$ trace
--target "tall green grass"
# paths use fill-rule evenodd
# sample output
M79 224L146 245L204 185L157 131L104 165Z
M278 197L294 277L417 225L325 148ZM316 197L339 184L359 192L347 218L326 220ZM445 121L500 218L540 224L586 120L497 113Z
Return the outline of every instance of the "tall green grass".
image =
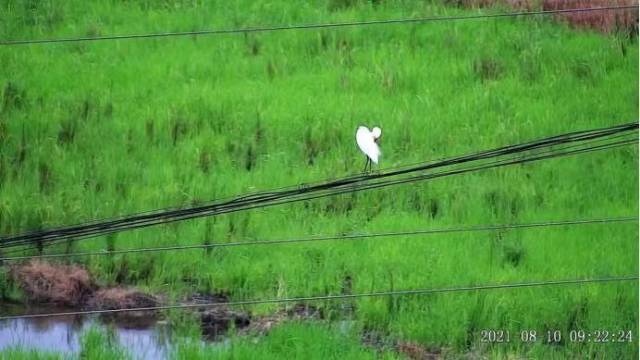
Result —
M264 338L233 338L227 342L211 346L205 346L201 344L188 341L179 342L172 355L177 359L208 359L212 358L229 359L270 359L293 358L318 359L338 358L345 359L394 359L400 357L390 351L382 351L378 353L372 348L364 348L360 345L358 336L352 332L341 330L339 326L333 326L295 322L288 324L282 325L274 329Z
M211 36L0 47L0 233L6 234L177 205L360 172L364 161L354 142L354 129L361 124L383 127L381 168L450 156L577 130L638 120L638 47L634 41L623 55L617 38L590 32L577 32L541 17L281 32L231 36ZM634 274L638 272L638 233L637 224L570 227L267 247L251 247L78 259L104 283L134 285L177 298L191 291L228 290L235 300L340 293L346 276L352 278L353 292ZM407 230L462 225L630 215L638 214L638 155L636 146L319 200L183 222L59 245L51 252L222 242L355 232ZM363 327L430 346L499 355L564 356L571 353L610 357L638 355L637 343L598 346L566 343L560 346L513 342L489 347L479 342L482 328L519 330L630 329L637 335L638 285L628 283L357 300L354 316ZM7 1L1 7L0 39L85 36L456 14L467 12L430 2L285 2L214 2L168 1L91 2ZM323 302L325 309L340 319L339 306ZM272 312L275 305L250 308L256 314ZM301 328L300 341L316 335Z

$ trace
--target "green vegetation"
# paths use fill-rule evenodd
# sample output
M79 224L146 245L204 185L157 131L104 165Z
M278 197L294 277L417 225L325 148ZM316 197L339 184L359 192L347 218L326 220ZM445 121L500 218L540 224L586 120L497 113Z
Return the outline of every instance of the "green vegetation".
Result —
M378 125L383 129L381 168L472 152L570 131L613 125L638 119L638 41L621 47L621 38L572 29L541 17L264 33L247 35L187 37L0 47L0 234L7 234L171 206L186 206L196 202L359 172L364 161L353 140L357 124ZM341 293L345 277L351 277L354 292L638 274L638 226L634 224L599 225L281 246L234 248L77 259L104 283L136 286L177 298L194 291L228 290L234 300ZM47 251L74 251L283 238L335 233L393 231L462 225L638 215L638 147L631 147L306 202L178 223L60 245ZM353 316L361 328L451 352L559 358L577 353L585 357L638 358L638 286L632 283L535 288L357 300ZM6 1L0 5L0 39L67 37L408 17L498 11L451 8L428 2L400 1L370 3L362 1L267 2L239 1ZM258 345L238 337L229 357L245 357L256 352L275 359L316 352L316 357L374 357L375 353L359 345L357 330L340 337L329 325L294 324L277 328ZM634 344L526 344L518 340L521 329L562 330L586 329L634 330ZM481 329L511 329L511 343L490 345L480 342ZM178 345L177 358L205 357L219 350ZM343 319L340 303L319 303L331 319ZM254 314L271 314L276 305L250 307ZM2 272L0 294L13 293Z
M322 359L334 358L347 359L392 359L396 358L393 353L385 352L379 357L373 350L361 348L359 341L353 334L341 333L338 327L322 327L317 325L300 323L290 323L276 328L266 337L261 341L256 343L249 339L235 338L228 344L213 346L207 346L186 342L179 344L175 351L175 359L205 359L218 358L241 359L274 359L289 358Z
M36 350L27 350L19 348L10 348L0 352L0 359L7 360L57 360L61 358L61 356L54 353L38 351Z
M109 329L104 330L97 327L92 327L85 331L81 339L81 350L78 356L83 359L127 359L127 352L118 344L115 334Z

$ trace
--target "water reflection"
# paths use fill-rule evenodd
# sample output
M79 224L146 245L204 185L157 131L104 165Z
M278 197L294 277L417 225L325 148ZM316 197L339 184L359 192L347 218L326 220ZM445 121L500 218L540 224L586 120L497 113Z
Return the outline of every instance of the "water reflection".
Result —
M158 322L156 317L145 314L131 314L134 316L100 317L90 317L77 315L69 316L8 320L0 321L0 351L15 347L67 354L75 353L80 351L80 339L83 333L93 326L112 326L115 330L116 337L120 345L135 359L160 359L167 358L170 352L169 336L170 332L168 326L163 322ZM51 307L28 308L14 305L0 304L0 311L2 315L32 314L69 311L70 310Z

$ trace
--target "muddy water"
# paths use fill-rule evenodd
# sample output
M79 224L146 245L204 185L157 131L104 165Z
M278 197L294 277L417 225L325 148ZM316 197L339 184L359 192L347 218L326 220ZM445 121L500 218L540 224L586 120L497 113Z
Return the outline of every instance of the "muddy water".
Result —
M153 317L145 316L130 317L123 319L107 319L94 316L65 316L59 317L6 320L0 321L0 351L18 346L24 349L32 349L67 354L78 353L80 349L80 338L91 326L112 327L119 343L134 359L161 359L168 358L171 351L170 340L170 329L165 323ZM66 309L48 307L28 308L0 303L0 315L5 316L10 315L70 311Z

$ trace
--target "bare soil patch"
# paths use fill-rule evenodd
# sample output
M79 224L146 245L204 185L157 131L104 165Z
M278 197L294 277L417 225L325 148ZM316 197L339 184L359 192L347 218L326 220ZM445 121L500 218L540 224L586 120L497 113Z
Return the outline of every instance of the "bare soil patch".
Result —
M374 330L369 330L362 333L361 341L364 346L372 348L380 352L387 351L393 351L404 355L410 359L417 360L431 360L442 359L446 357L446 349L425 346L416 342L396 339L390 337Z
M247 327L251 324L251 316L247 313L234 311L226 307L217 307L211 308L201 312L200 317L202 334L204 338L214 341L225 335L231 328L238 329L243 329Z
M110 288L100 289L94 292L85 305L90 309L105 310L136 308L145 307L153 307L158 305L158 300L153 296L134 289L116 287Z
M298 303L286 309L282 309L272 314L261 316L254 316L249 312L237 311L224 304L213 306L205 306L197 308L200 318L202 333L203 337L211 341L218 341L231 329L237 330L239 335L256 335L261 336L265 335L274 327L288 320L318 320L324 318L322 310L311 305ZM225 303L229 302L228 294L222 293L204 294L197 293L191 296L183 303L187 304L198 304Z

